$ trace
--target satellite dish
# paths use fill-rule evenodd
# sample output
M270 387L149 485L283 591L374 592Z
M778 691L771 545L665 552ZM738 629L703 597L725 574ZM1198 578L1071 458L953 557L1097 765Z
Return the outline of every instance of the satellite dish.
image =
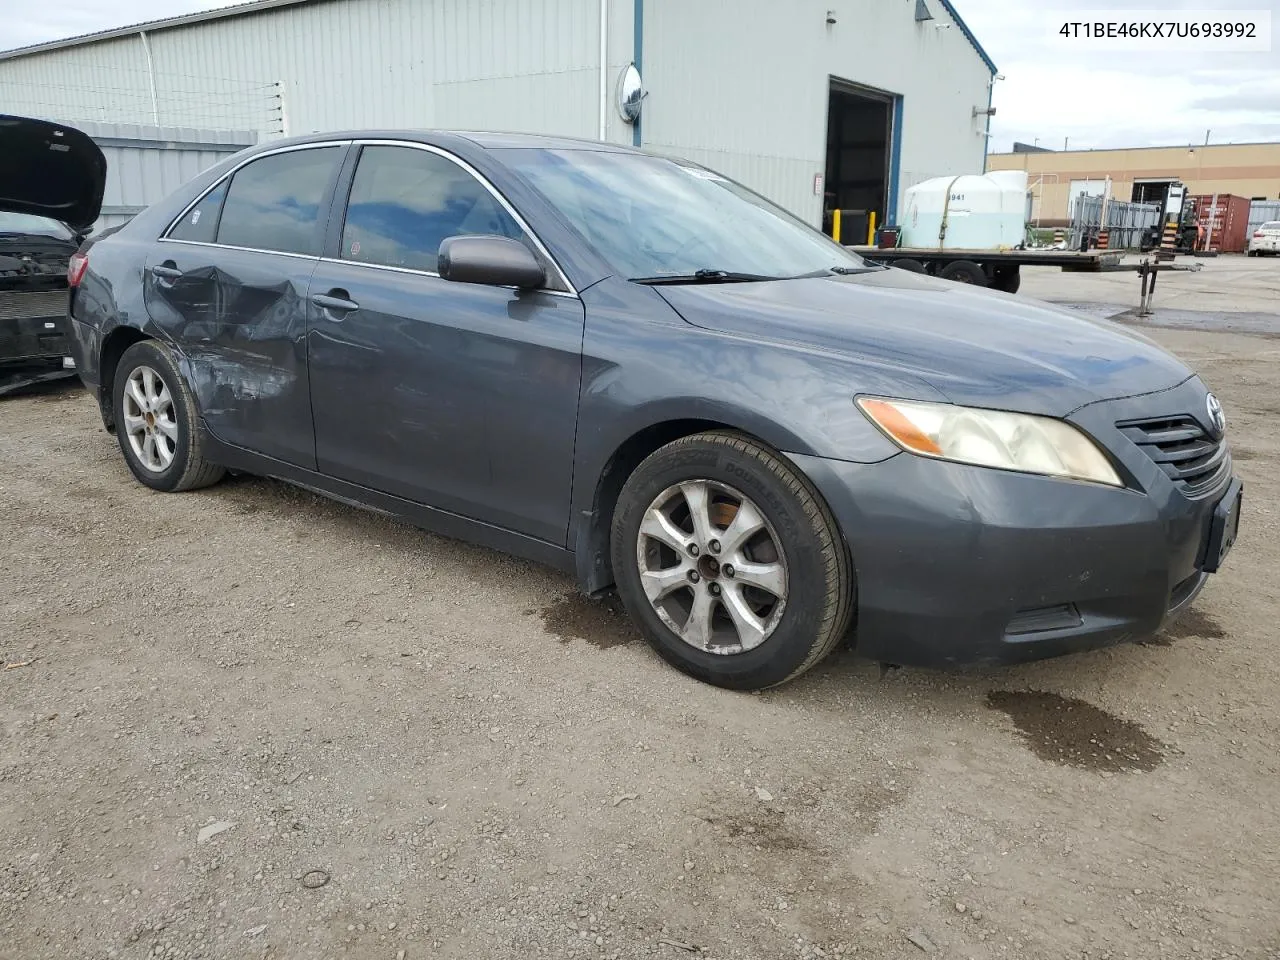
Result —
M625 123L633 124L641 117L642 101L647 94L644 90L640 74L633 62L623 69L618 79L616 90L616 105L620 116Z

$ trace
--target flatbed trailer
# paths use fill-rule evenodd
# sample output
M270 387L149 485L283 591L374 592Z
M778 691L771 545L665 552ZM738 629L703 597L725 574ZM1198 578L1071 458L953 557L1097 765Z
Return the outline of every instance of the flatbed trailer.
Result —
M1016 292L1020 284L1020 266L1056 266L1067 272L1097 272L1132 270L1136 267L1121 265L1124 250L1097 250L1081 251L1050 249L997 250L916 248L906 247L881 248L872 246L849 246L851 250L869 260L965 283L990 287L1010 293Z

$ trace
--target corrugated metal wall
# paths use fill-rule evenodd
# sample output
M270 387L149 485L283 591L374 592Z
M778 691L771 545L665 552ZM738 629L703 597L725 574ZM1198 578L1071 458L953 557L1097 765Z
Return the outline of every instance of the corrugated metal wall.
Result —
M477 127L586 136L597 135L599 3L593 0L317 0L311 3L149 33L157 89L156 110L159 123L222 129L251 129L265 135L376 127ZM137 35L0 61L0 94L8 111L73 121L144 122L152 118L145 48Z
M277 77L259 64L216 61L222 54L222 43L210 43L206 27L156 33L150 39L155 70L156 96L152 102L145 49L137 36L113 39L0 61L0 100L8 113L49 118L77 124L86 122L127 123L208 129L249 129L264 134L279 130Z
M256 131L260 136L372 127L443 127L537 132L595 138L599 131L599 0L314 0L308 3L148 33L157 93L151 100L145 47L137 34L0 61L0 99L6 110L68 121L147 122L169 125ZM683 156L722 170L817 224L822 200L813 192L813 177L824 170L828 83L831 76L877 88L905 98L898 196L911 184L935 175L982 171L985 120L971 111L987 107L989 71L938 0L925 0L935 19L916 23L914 0L644 0L644 147ZM620 69L633 59L633 0L610 0L609 94ZM609 106L606 138L630 143L631 131Z
M78 125L98 143L107 161L107 176L102 215L94 229L104 229L126 221L147 206L163 198L196 175L226 157L257 142L257 134L250 131L211 131L185 127L160 127L132 124L82 122Z
M645 0L644 76L649 93L642 122L646 148L677 153L719 169L763 193L814 224L821 219L821 197L814 194L813 176L824 171L829 79L834 77L904 97L899 197L914 183L948 173L981 173L985 154L985 117L973 117L973 108L987 109L990 73L960 30L953 25L940 3L926 1L935 20L915 22L915 0L700 0ZM828 11L837 23L827 25Z

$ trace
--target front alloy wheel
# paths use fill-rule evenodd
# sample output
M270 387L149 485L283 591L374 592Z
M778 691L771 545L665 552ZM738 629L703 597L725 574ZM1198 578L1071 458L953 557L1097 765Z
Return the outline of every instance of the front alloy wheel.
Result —
M785 456L748 437L726 430L680 438L657 450L636 467L624 485L613 514L610 557L618 592L627 610L656 651L670 663L700 680L732 689L759 690L788 681L818 663L847 633L855 600L853 573L847 548L830 510L807 478Z
M644 593L660 618L680 639L698 650L728 656L757 648L774 632L785 608L787 595L787 563L776 533L757 506L741 492L726 484L705 480L690 480L668 487L648 506L637 537L637 561Z

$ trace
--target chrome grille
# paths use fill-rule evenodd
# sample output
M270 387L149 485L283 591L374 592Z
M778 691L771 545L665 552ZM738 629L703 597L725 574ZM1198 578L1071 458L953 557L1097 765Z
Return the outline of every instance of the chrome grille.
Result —
M68 292L66 288L40 291L0 291L0 319L45 318L60 318L68 312Z
M1195 497L1214 489L1223 473L1229 469L1228 448L1223 439L1215 439L1190 415L1117 422L1118 429L1154 461L1188 496Z

